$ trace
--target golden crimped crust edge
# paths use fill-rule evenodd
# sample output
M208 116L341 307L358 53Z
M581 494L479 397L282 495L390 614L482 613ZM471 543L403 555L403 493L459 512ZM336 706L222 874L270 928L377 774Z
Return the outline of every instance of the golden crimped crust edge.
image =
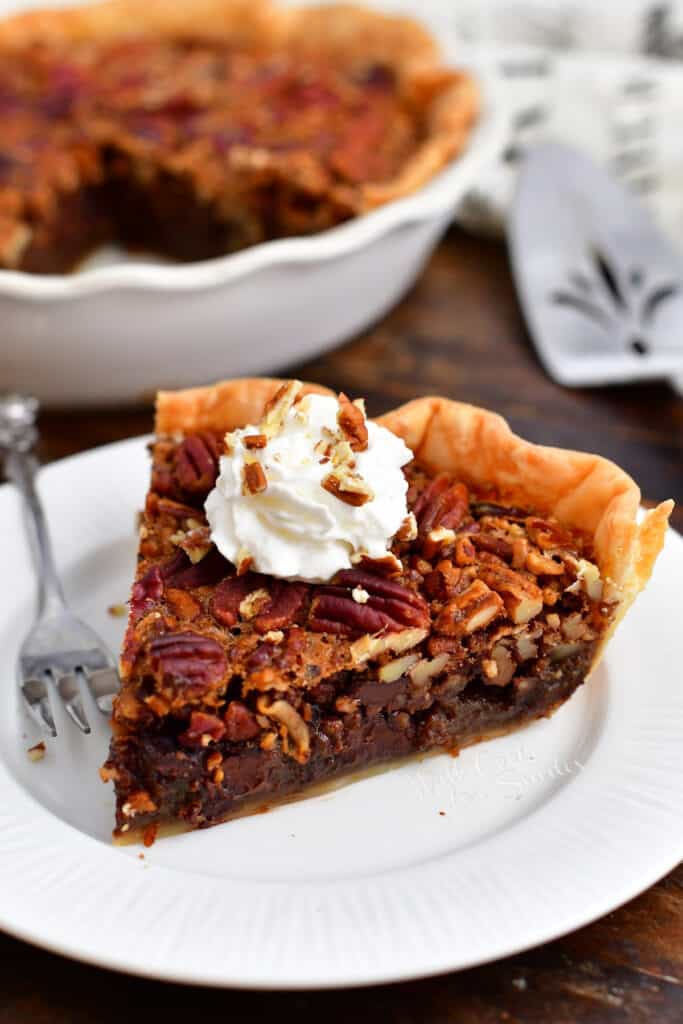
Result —
M472 486L494 486L512 503L534 508L543 515L552 515L569 528L580 530L592 539L596 560L606 585L605 598L619 603L611 629L604 636L592 668L596 665L608 639L640 591L645 587L663 544L673 501L666 501L648 512L639 524L640 491L633 479L615 464L598 455L538 445L516 436L502 417L490 411L440 397L422 397L380 416L376 421L402 437L424 466L433 472L446 470ZM191 432L204 429L230 430L259 420L265 403L283 382L272 378L245 378L187 390L160 392L157 398L156 427L158 433ZM330 390L307 383L305 390L330 395Z
M422 25L409 17L392 16L351 4L335 4L317 7L284 8L263 0L194 0L184 3L172 0L106 0L102 2L73 8L41 9L22 12L0 21L0 50L18 48L37 40L66 43L89 38L102 40L122 35L149 34L164 38L189 32L196 37L213 39L230 35L243 43L290 49L303 55L328 55L352 61L368 57L389 63L399 75L401 86L427 110L428 135L394 179L381 183L370 183L347 191L357 212L363 212L416 191L463 150L479 111L479 95L475 81L466 73L441 66L437 44Z

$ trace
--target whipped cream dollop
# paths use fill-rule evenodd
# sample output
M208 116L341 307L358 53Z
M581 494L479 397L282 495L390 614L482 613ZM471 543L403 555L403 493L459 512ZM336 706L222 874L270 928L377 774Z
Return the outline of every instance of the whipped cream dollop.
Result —
M297 400L301 383L289 382L266 408L262 421L226 435L226 453L220 457L218 479L205 504L212 541L229 561L275 577L322 582L366 556L375 560L386 557L390 542L407 517L407 482L401 468L414 457L400 438L374 423L366 421L362 403L350 403L348 399L312 394Z

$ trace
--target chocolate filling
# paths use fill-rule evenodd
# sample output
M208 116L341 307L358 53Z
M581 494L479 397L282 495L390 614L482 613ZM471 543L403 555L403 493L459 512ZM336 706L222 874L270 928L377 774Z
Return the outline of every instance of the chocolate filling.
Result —
M178 819L193 828L209 827L249 809L255 809L319 783L416 753L438 750L454 750L500 731L506 731L548 714L571 696L584 680L594 647L590 643L562 662L562 670L549 662L517 680L516 685L498 689L473 678L460 692L450 692L437 682L421 700L424 707L413 713L396 709L397 694L409 692L409 681L405 677L391 684L361 683L356 690L364 702L350 715L331 713L327 705L313 705L310 757L303 765L278 749L263 751L256 742L238 744L222 741L211 745L211 751L221 753L223 777L219 784L206 779L207 750L179 750L177 741L178 723L165 722L162 730L136 734L134 741L115 741L112 750L120 775L119 786L127 792L144 790L150 794L159 811L134 816L133 825L140 828L160 819ZM132 822L118 810L117 829Z

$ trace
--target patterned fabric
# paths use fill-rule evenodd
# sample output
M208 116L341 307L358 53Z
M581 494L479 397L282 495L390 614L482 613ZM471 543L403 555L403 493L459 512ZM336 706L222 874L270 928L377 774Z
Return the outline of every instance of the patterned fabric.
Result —
M460 220L475 231L500 232L514 187L517 167L529 145L549 139L575 144L605 164L617 179L631 187L651 207L660 226L683 248L683 82L683 1L623 0L599 4L592 0L420 0L392 0L391 7L419 12L438 31L454 55L490 58L493 75L510 110L510 140L501 159L466 198L459 214Z

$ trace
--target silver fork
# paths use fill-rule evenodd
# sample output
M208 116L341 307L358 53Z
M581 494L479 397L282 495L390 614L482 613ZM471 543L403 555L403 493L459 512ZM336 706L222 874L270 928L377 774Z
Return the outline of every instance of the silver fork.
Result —
M21 646L17 662L17 681L26 707L33 720L50 736L57 737L55 702L61 700L68 715L83 733L90 733L93 713L109 714L118 679L114 659L97 633L75 616L67 604L56 569L44 513L35 486L38 463L32 452L38 435L35 423L39 404L35 399L17 395L0 396L0 455L4 457L5 473L21 492L26 513L26 523L37 576L37 610L34 624Z

